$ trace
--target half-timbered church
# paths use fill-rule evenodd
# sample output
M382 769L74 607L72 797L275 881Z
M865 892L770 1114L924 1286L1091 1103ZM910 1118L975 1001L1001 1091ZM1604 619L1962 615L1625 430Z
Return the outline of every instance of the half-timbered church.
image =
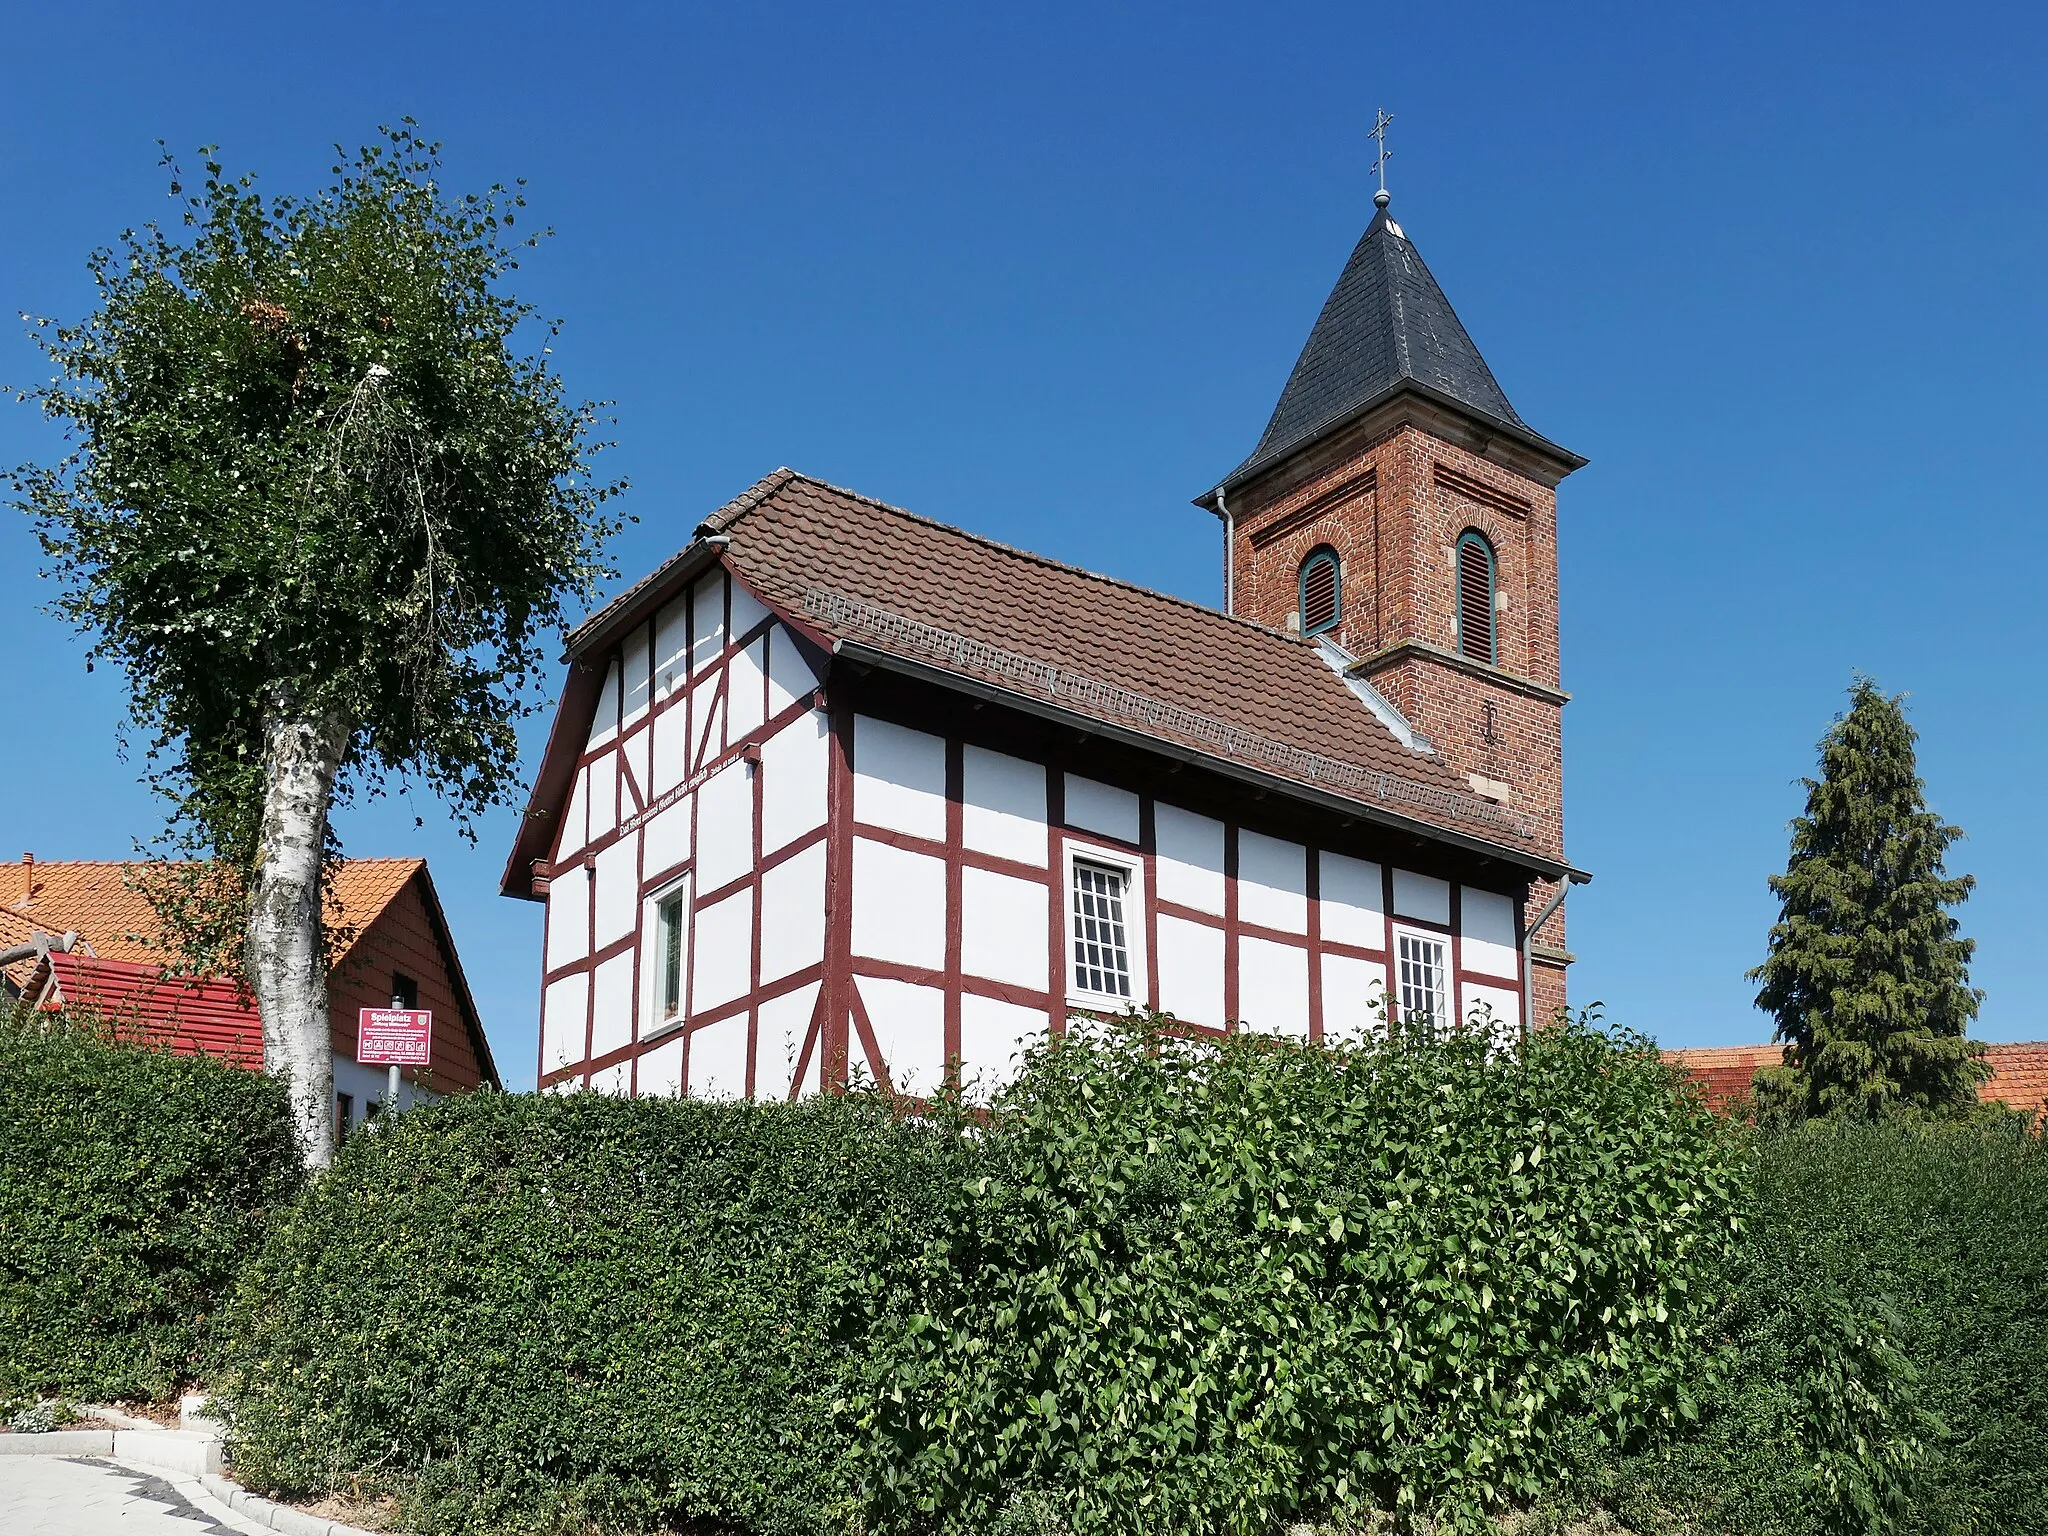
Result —
M1224 611L1099 576L782 468L703 520L690 544L574 631L559 712L502 888L546 905L539 1074L542 1087L784 1098L869 1077L908 1095L1003 1076L1021 1048L1080 1011L1164 1010L1191 1028L1331 1037L1380 1027L1386 1011L1518 1031L1566 1000L1562 895L1575 878L1563 845L1556 485L1583 462L1520 419L1382 195L1250 456L1197 501L1224 530Z

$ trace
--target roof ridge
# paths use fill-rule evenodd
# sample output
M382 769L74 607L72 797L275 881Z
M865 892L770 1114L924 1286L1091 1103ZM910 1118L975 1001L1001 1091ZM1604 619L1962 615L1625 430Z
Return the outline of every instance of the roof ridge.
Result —
M1368 229L1366 239L1371 238L1375 229L1383 231L1379 247L1383 279L1394 321L1393 336L1396 378L1420 382L1414 366L1411 341L1408 332L1408 315L1401 280L1402 275L1396 268L1399 252L1394 244L1402 238L1395 234L1393 223L1383 208Z
M787 466L780 466L700 520L695 533L700 536L706 529L719 532L759 505L793 478L812 480Z
M211 861L199 859L152 860L139 858L123 859L51 859L36 857L33 861L34 868L82 868L89 867L122 868L141 863L165 863L188 864L206 863ZM29 861L18 859L0 861L0 867L25 868Z
M1159 600L1216 619L1223 620L1292 645L1305 643L1284 631L1206 604L1064 562L907 509L798 471L786 470L776 472L913 522L948 533L980 545L1052 569ZM761 503L757 502L745 510L752 510Z

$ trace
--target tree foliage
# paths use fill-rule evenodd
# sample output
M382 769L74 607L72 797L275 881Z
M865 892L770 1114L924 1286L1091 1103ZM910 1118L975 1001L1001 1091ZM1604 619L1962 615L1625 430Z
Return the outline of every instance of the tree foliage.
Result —
M51 568L64 584L55 608L92 638L91 658L124 668L153 783L170 798L175 841L246 869L255 858L263 791L266 716L280 710L340 721L346 739L339 792L409 774L447 798L465 820L514 788L515 732L549 633L604 572L600 546L615 526L598 509L618 488L592 478L599 406L569 401L548 357L555 328L503 289L536 236L514 236L526 199L517 188L454 197L440 186L440 153L407 122L333 165L333 184L313 196L264 198L251 175L232 177L209 149L196 191L165 156L179 223L131 230L88 260L98 303L78 324L37 323L35 335L57 368L52 383L24 393L64 430L71 450L60 462L15 471L19 503L37 519ZM184 890L174 879L162 887L173 922L211 968L236 969L243 929L214 889ZM519 351L529 331L543 342L535 356Z
M1966 899L1975 881L1945 874L1945 852L1963 833L1928 809L1916 765L1915 736L1899 697L1885 697L1867 677L1854 683L1849 710L1835 721L1820 743L1820 777L1805 779L1807 809L1794 823L1788 868L1769 882L1783 909L1770 933L1768 958L1749 975L1761 983L1756 1004L1776 1017L1776 1038L1788 1043L1786 1066L1758 1074L1759 1106L1766 1111L1870 1117L1897 1109L1951 1114L1974 1106L1983 1048L1964 1036L1983 995L1968 984L1968 964L1974 947L1949 909Z

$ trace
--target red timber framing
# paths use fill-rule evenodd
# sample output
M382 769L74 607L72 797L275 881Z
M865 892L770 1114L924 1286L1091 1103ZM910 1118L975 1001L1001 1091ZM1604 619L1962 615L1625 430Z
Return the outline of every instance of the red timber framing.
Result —
M1515 867L1429 838L1258 791L1187 763L925 682L833 658L798 618L766 612L733 581L704 579L673 599L662 615L681 604L686 680L665 682L661 615L647 616L610 654L585 660L608 680L598 689L602 717L581 754L546 868L551 931L563 901L581 901L587 952L544 970L544 988L584 975L582 1060L547 1060L549 1030L543 1025L541 1086L585 1085L623 1092L697 1091L696 1042L704 1030L745 1017L747 1094L759 1097L847 1087L857 1074L894 1089L929 1082L886 1053L890 1022L861 982L906 983L939 993L944 1073L957 1075L964 1057L963 1016L975 998L1027 1009L1058 1031L1071 1013L1094 1011L1070 993L1072 901L1067 870L1071 848L1092 848L1128 861L1134 876L1128 920L1143 951L1142 1006L1163 1006L1162 923L1210 933L1223 956L1218 1016L1183 1023L1191 1033L1221 1033L1266 1010L1247 991L1243 957L1249 945L1299 971L1305 984L1299 1025L1311 1039L1361 1015L1358 1003L1327 993L1328 961L1364 962L1398 998L1397 928L1444 938L1455 1009L1472 986L1521 995L1528 952L1520 928L1528 875ZM702 852L703 787L723 772L747 773L752 838L746 870L701 889L695 856L650 865L647 836L639 836L631 921L623 934L600 935L597 867L605 852L687 799L692 823L687 848ZM856 952L857 903L856 847L868 843L943 864L943 939L932 965ZM858 818L862 719L905 728L942 742L944 820L919 833ZM963 929L975 872L1043 885L1048 938L1043 971L1032 983L975 974ZM970 847L966 756L971 748L1003 754L1044 770L1043 864ZM816 709L825 717L823 821L771 849L765 845L763 746ZM823 845L823 946L818 963L763 981L763 937L779 919L764 901L764 877ZM1205 904L1161 894L1160 815L1166 807L1221 823L1219 899ZM689 886L684 1005L680 1021L652 1029L645 1018L654 952L651 901L686 880ZM743 895L751 909L744 987L703 1007L695 993L700 917ZM1467 887L1493 892L1512 905L1514 963L1508 975L1468 969L1462 919ZM1327 869L1335 856L1378 864L1378 915L1370 934L1359 934L1356 902L1336 930L1326 921ZM1245 870L1246 847L1262 838L1301 850L1298 923L1270 922L1273 890ZM791 1081L767 1080L762 1007L815 987ZM1134 837L1069 821L1068 774L1135 796ZM681 709L687 758L681 781L656 794L648 775L663 717ZM631 1023L600 1018L599 967L631 955ZM740 663L778 646L794 646L813 686L775 705L774 660ZM1449 886L1439 913L1397 910L1396 869ZM680 1071L648 1072L646 1057L684 1039ZM580 810L593 834L580 838L566 823ZM741 633L734 634L735 590L745 599ZM633 700L645 659L645 706ZM737 678L762 695L736 697ZM697 610L715 592L716 616Z
M961 1056L960 1016L963 998L984 997L1044 1012L1049 1028L1060 1029L1069 1013L1094 1011L1069 999L1071 924L1065 860L1071 846L1120 852L1142 874L1138 900L1146 958L1143 1006L1161 1007L1160 920L1165 917L1215 930L1223 940L1223 1019L1234 1022L1251 1013L1237 956L1245 940L1262 940L1300 953L1306 965L1306 1034L1321 1039L1326 1029L1325 956L1363 961L1378 968L1397 997L1396 929L1437 935L1445 940L1449 980L1461 999L1469 987L1516 995L1523 984L1524 946L1516 917L1514 969L1504 974L1467 967L1461 920L1466 886L1497 892L1520 914L1524 876L1502 864L1488 866L1421 839L1390 834L1361 820L1345 828L1324 814L1286 805L1167 759L1150 759L1128 748L879 672L834 677L834 866L848 877L835 883L828 947L828 992L846 996L857 1049L877 1082L890 1079L857 985L865 977L911 982L944 990L946 1059L955 1071ZM898 848L944 862L946 942L943 968L916 967L855 954L851 940L851 845L857 839ZM856 715L942 738L946 765L945 837L939 840L853 818L853 780L859 766ZM979 870L1045 885L1048 940L1044 989L973 975L963 964L961 936L965 872ZM966 846L963 837L963 753L974 746L1045 768L1045 863L1023 863ZM1206 910L1160 895L1158 813L1165 805L1223 822L1221 912ZM1295 842L1304 850L1303 921L1298 928L1275 927L1251 919L1241 909L1240 850L1251 832ZM1324 933L1322 868L1333 853L1379 865L1379 937L1369 944L1347 942ZM1136 840L1070 821L1065 801L1068 774L1134 793L1138 804ZM1439 919L1396 903L1396 869L1446 882L1448 911ZM1190 1033L1222 1033L1238 1024L1186 1023Z
M588 943L582 956L543 968L543 994L564 978L585 977L581 1060L549 1064L549 1020L543 1019L539 1085L545 1089L580 1084L630 1092L674 1090L640 1081L641 1059L681 1038L684 1042L681 1081L687 1082L691 1037L708 1027L744 1016L747 1036L745 1093L756 1096L760 1006L821 982L822 961L762 982L763 877L828 841L831 816L772 850L763 849L761 754L765 743L828 702L814 680L824 670L825 652L813 637L750 601L746 628L734 634L734 581L709 578L683 591L606 654L579 663L604 678L590 742L578 756L563 818L535 886L548 897L544 954L551 955L559 902L580 901ZM696 880L703 787L725 772L746 773L751 837L745 871L708 890ZM700 914L742 895L751 906L745 985L737 995L697 1007L697 925ZM651 990L652 941L646 930L651 900L686 883L689 891L680 1019L652 1026L643 1015ZM630 926L599 944L597 867L606 851L637 837ZM630 955L632 1015L624 1041L600 1046L598 970L607 962ZM682 779L657 794L642 781L655 761L654 734L673 712L681 712ZM663 812L687 804L690 823L685 857L651 862L646 831ZM810 684L775 708L778 673L788 676L770 648L791 647ZM796 1083L819 1061L822 992L795 1066ZM665 618L675 613L683 648L664 679L660 645ZM745 729L734 731L736 661L751 654L761 659L746 668ZM615 812L600 811L601 776L615 772ZM628 698L645 661L646 708L629 711ZM587 826L604 828L582 837L570 826L580 801ZM715 593L715 611L705 611L704 598Z

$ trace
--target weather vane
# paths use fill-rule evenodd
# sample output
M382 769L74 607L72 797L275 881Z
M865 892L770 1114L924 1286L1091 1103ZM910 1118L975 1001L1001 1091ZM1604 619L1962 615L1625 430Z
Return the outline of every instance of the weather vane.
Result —
M1386 187L1386 163L1392 152L1385 145L1386 132L1394 120L1394 116L1381 109L1376 113L1376 122L1368 134L1378 142L1378 152L1369 170L1378 175L1379 187L1374 200L1377 207L1385 208L1391 200Z

